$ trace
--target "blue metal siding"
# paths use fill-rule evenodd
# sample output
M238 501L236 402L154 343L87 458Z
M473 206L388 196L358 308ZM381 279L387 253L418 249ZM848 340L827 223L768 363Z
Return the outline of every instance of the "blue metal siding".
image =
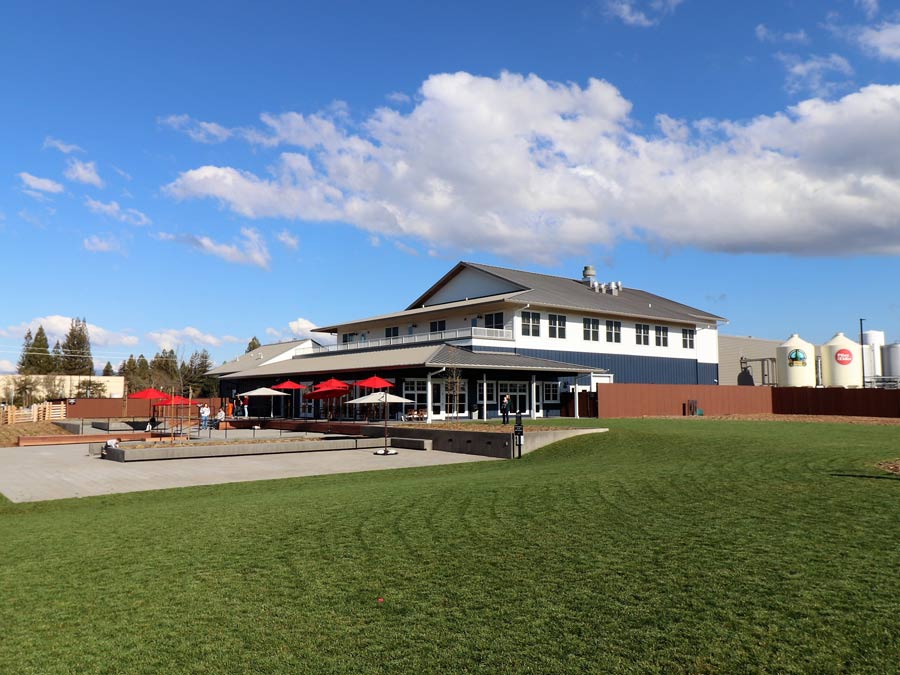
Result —
M519 349L519 353L526 356L555 360L608 371L614 375L614 381L620 383L661 384L713 384L717 376L718 366L714 364L702 364L693 359L686 359L579 352L569 352L549 350L535 350ZM708 371L712 367L712 376Z

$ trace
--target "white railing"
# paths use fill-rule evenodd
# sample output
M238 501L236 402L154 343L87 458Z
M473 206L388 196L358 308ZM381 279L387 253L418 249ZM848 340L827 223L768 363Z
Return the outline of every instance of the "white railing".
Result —
M513 341L513 334L511 330L477 327L464 328L386 338L369 339L313 348L314 353L338 352L351 351L389 346L404 345L471 338L476 338Z

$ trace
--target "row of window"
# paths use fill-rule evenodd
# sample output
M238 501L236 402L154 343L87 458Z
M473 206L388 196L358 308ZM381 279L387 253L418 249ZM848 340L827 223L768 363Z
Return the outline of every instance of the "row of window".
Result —
M541 316L539 312L522 311L522 336L539 337ZM556 339L566 339L566 315L548 314L548 337ZM583 340L588 341L599 341L601 332L601 319L589 318L583 318ZM622 343L622 321L608 320L605 323L605 338L607 343ZM635 342L639 345L650 345L650 324L635 323ZM653 326L655 337L655 345L659 347L669 347L669 330L667 326ZM682 347L686 349L693 349L695 342L695 329L682 329Z
M505 396L510 397L510 411L527 410L530 384L523 382L491 382L486 383L478 382L475 388L477 392L476 400L479 405L486 403L499 405L499 401ZM461 382L459 388L455 392L450 382L433 381L432 402L436 409L440 406L439 396L443 388L445 411L452 413L455 410L461 412L467 410L468 391L465 382ZM416 407L423 408L427 405L427 380L417 379L410 379L403 382L403 396L414 402ZM542 385L543 403L558 403L560 399L559 382L544 382Z

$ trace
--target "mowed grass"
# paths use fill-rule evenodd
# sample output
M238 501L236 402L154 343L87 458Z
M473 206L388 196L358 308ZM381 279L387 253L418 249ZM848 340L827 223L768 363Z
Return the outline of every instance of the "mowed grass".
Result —
M875 462L899 456L896 427L698 420L622 420L609 422L611 433L572 439L514 461L194 488L24 505L0 504L0 673L678 673L890 673L900 671L900 480L875 468Z

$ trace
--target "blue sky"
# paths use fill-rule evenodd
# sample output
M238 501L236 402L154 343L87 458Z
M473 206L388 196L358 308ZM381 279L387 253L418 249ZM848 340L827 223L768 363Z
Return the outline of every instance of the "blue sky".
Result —
M0 311L0 371L15 367L25 330L43 324L53 339L66 333L71 316L86 317L99 364L172 347L184 356L206 347L217 363L241 353L252 335L265 342L309 335L309 328L402 309L461 259L576 277L586 263L596 265L599 278L654 292L728 317L722 333L784 339L794 332L820 344L839 331L856 334L859 319L900 341L900 150L900 4L883 0L728 2L708 0L595 0L591 2L422 2L160 3L137 9L126 3L4 3L0 10L0 256L4 291Z

